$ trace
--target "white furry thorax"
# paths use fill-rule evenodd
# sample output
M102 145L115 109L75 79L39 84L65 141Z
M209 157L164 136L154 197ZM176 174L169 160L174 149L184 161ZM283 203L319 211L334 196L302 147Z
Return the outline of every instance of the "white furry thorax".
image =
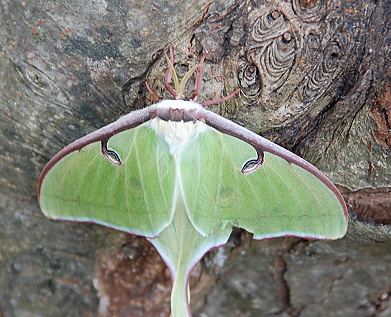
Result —
M157 135L164 139L168 145L171 153L175 158L179 158L185 146L201 133L207 130L208 126L204 122L198 121L193 122L193 121L186 122L182 121L166 121L159 118L155 118L149 121L150 127L155 131ZM203 106L193 101L175 100L163 100L155 106L176 109L188 109L201 108Z

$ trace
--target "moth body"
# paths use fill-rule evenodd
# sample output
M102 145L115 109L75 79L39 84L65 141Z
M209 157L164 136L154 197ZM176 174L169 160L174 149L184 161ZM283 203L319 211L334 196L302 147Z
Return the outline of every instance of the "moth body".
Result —
M166 120L159 117L156 117L149 121L149 125L156 133L160 137L167 143L170 149L170 153L177 159L179 158L186 145L197 137L201 133L205 131L209 128L205 123L199 120L193 120L187 121L183 120ZM164 100L155 106L162 108L173 110L170 112L174 112L178 110L182 110L185 112L195 112L200 109L204 109L201 105L193 101L177 100Z

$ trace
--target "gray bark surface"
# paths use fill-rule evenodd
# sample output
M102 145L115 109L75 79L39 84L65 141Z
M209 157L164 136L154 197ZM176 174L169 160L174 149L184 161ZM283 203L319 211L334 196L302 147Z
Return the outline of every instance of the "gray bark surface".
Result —
M391 154L391 86L390 82L391 6L390 1L159 1L38 1L0 0L0 219L0 317L49 316L167 316L169 312L170 275L158 254L143 238L133 237L94 225L54 222L45 218L39 208L36 192L37 179L42 168L55 153L74 140L115 120L124 113L153 103L143 83L146 79L161 97L169 97L162 86L166 64L162 54L172 44L175 50L177 71L182 75L191 66L197 64L203 52L208 52L199 100L209 100L229 94L239 86L242 95L212 107L214 111L288 148L313 163L337 184L345 197L351 218L347 236L339 241L321 242L288 238L254 242L249 234L236 230L227 246L210 252L195 269L191 280L193 314L198 317L211 316L391 316Z

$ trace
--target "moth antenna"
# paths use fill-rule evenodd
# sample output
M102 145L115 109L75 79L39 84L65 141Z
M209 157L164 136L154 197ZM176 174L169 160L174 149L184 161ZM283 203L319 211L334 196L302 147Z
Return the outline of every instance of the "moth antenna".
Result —
M148 91L151 95L154 101L157 102L160 100L157 96L155 92L154 92L146 80L145 83L145 84Z
M205 57L203 56L200 64L195 66L191 67L188 71L180 81L174 67L174 60L173 49L170 45L170 58L165 54L166 59L168 64L168 67L165 78L165 85L166 89L170 92L172 96L176 99L184 100L185 98L184 93L186 85L190 78L198 67L197 78L198 76L198 72L200 72L202 77L202 64ZM170 86L170 82L173 77L174 84L175 90ZM200 86L199 82L203 80L196 78L196 87ZM193 94L190 99L193 99L198 95L198 90L197 93Z
M195 100L202 88L202 74L203 66L205 59L207 55L206 53L203 54L199 64L194 66L190 68L180 81L174 67L174 59L173 48L174 47L170 46L170 57L168 57L166 53L165 55L168 67L165 77L165 85L166 89L170 92L173 97L178 100L185 100L184 93L186 85L189 80L197 69L197 72L195 81L195 85L193 94L188 98L191 100ZM240 88L234 91L234 92L227 96L220 98L202 102L200 104L205 107L211 105L226 101L230 99L235 95L240 92ZM147 88L149 92L150 92L155 101L159 100L156 95L148 85ZM170 84L172 78L174 82L174 90Z
M184 99L184 92L186 85L188 81L194 73L198 67L198 65L194 65L196 66L191 67L183 77L179 84L179 86L177 90L178 96L179 98ZM194 99L192 98L191 98L189 99Z

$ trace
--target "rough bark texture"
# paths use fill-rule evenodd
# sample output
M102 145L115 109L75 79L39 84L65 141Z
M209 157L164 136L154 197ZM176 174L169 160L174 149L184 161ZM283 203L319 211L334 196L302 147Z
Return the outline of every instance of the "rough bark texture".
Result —
M228 245L207 255L194 272L192 302L195 316L391 316L391 224L390 171L391 85L390 81L391 5L389 1L318 1L314 0L268 1L104 1L28 1L0 0L0 207L0 316L167 316L169 307L170 276L156 252L141 238L132 237L96 226L48 221L40 212L36 195L37 178L45 163L61 148L75 139L116 119L121 115L151 102L144 85L145 78L164 97L162 82L165 65L161 52L174 44L179 74L198 62L203 51L208 51L201 100L224 96L240 85L242 95L212 109L294 151L313 163L328 175L344 193L351 216L348 236L332 243L289 239L253 241L247 233L236 231Z

